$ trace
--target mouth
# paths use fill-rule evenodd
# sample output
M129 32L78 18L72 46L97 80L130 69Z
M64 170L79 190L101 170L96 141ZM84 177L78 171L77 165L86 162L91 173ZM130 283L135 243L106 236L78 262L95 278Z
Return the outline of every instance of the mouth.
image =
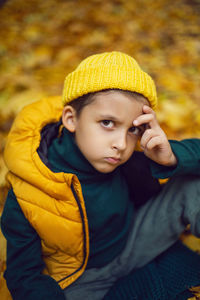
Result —
M113 164L114 165L119 163L121 159L119 158L112 157L108 157L104 159L111 164Z

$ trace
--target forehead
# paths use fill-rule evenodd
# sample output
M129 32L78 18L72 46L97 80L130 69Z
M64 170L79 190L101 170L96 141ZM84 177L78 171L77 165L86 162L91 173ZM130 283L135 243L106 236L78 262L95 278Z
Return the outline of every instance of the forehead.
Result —
M103 112L112 114L117 116L121 116L125 115L126 117L142 113L142 107L145 105L149 105L148 101L144 98L141 95L140 99L136 98L130 94L121 92L122 91L108 91L106 92L102 92L98 93L94 96L93 100L90 104L85 107L90 112L98 114Z
M126 123L130 124L136 118L143 113L142 110L144 104L148 105L148 101L145 98L141 100L136 99L128 94L123 93L116 91L109 91L107 92L103 92L99 93L94 96L94 100L84 108L81 114L82 118L87 118L87 120L93 118L116 119L120 122Z

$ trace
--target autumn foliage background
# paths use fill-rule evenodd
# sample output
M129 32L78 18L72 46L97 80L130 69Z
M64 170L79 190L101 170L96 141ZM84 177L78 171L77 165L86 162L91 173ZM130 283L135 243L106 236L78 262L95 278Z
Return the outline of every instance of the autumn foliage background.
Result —
M159 105L157 113L160 123L170 138L177 139L192 137L200 137L200 32L200 0L194 0L114 0L82 0L49 0L45 1L37 0L9 0L0 2L0 213L2 210L7 191L5 180L5 175L7 171L2 155L8 132L16 115L21 109L25 105L46 96L61 94L65 76L75 68L81 60L92 54L115 50L122 51L134 57L146 72L154 78L157 86ZM0 268L1 274L5 267L5 240L0 234Z

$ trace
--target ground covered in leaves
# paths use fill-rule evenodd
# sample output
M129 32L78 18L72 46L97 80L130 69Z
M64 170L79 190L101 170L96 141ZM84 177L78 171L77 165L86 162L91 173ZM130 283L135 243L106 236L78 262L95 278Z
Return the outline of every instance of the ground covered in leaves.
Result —
M200 88L199 84L200 74L200 0L134 0L81 0L50 0L46 1L34 0L8 0L0 2L0 123L0 206L2 210L7 190L5 183L6 166L4 164L2 156L7 134L17 112L25 105L46 96L61 94L64 79L67 74L74 69L81 60L91 54L114 50L122 51L134 57L142 67L146 71L154 78L157 86L159 103L158 112L158 118L169 137L179 139L200 136ZM0 249L1 269L4 269L5 251L5 242L0 235Z

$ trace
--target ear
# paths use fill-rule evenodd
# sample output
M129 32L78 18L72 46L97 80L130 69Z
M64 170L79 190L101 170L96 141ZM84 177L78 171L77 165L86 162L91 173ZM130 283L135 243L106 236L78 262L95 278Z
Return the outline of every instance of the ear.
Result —
M76 128L76 120L77 120L76 116L76 112L74 108L72 106L68 105L64 107L62 115L62 122L65 128L67 129L71 132L75 132Z

